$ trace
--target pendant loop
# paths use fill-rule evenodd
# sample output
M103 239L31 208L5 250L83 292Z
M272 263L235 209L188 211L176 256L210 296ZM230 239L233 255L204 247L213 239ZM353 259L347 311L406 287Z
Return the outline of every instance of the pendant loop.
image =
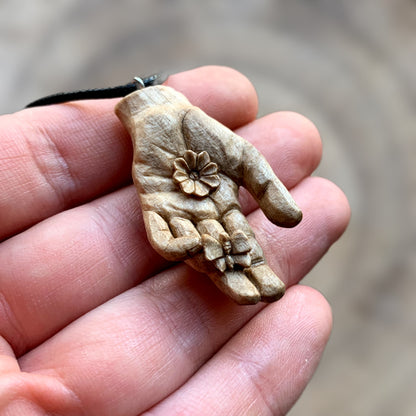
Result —
M145 88L145 84L143 80L141 79L143 78L138 77L134 77L134 82L137 89L138 90Z

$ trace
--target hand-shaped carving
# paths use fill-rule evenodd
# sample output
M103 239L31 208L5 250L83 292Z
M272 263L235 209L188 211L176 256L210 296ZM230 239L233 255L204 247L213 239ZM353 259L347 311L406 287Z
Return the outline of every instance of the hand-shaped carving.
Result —
M267 265L261 248L239 205L238 198L238 186L245 186L258 202L265 215L275 224L285 227L295 226L301 219L302 214L286 189L275 175L266 161L253 146L191 104L183 95L168 87L156 86L139 90L122 99L116 108L116 113L131 135L134 147L133 178L140 196L145 224L149 240L156 251L169 260L178 261L183 260L197 270L206 273L220 289L239 304L254 304L261 300L272 303L284 294L284 285Z

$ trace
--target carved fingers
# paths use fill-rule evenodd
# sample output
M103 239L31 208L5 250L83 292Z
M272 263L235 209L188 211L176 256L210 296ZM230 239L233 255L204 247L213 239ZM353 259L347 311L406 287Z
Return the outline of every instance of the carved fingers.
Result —
M249 280L244 272L251 264L251 248L248 237L242 230L234 230L231 234L216 220L209 219L198 222L197 229L201 234L203 250L203 261L210 263L210 267L205 268L207 273L219 289L239 304L254 304L261 300L261 295L255 285ZM202 259L194 259L198 262Z
M143 216L149 241L153 247L157 252L168 260L173 261L182 261L199 251L201 247L201 237L190 220L174 217L169 224L158 214L152 211L144 211Z
M260 300L267 302L272 302L281 298L285 292L285 285L271 269L266 263L263 252L255 237L255 235L246 218L239 210L230 210L224 217L224 224L227 231L232 235L238 232L243 233L248 239L248 244L250 247L250 252L251 262L250 266L244 269L244 273L248 280L254 284L260 295Z
M221 290L239 304L254 304L261 300L269 302L279 299L284 293L285 287L281 281L266 264L261 247L256 240L255 236L244 215L238 210L232 210L224 216L222 223L213 219L206 219L194 224L188 219L176 217L167 222L157 213L150 211L144 212L144 217L150 242L157 252L169 260L174 261L184 260L197 270L205 272Z
M201 235L204 258L216 267L206 268L209 276L220 289L239 304L254 304L260 301L272 302L282 297L285 291L285 285L274 273L266 263L262 250L256 239L254 234L245 217L239 210L232 210L223 216L223 225L215 220L204 220L198 223L197 228Z

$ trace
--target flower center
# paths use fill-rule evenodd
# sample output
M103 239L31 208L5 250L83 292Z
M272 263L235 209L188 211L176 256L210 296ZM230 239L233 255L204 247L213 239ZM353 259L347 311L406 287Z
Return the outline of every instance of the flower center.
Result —
M194 170L192 170L191 172L190 170L189 177L190 179L195 180L193 181L199 180L199 172Z

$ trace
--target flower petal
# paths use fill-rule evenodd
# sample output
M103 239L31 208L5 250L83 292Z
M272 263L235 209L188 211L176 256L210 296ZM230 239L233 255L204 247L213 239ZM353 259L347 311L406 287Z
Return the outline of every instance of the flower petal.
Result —
M196 165L197 155L194 151L190 150L186 150L184 156L183 156L188 165L190 170L194 170L196 169Z
M221 244L214 238L211 236L207 234L203 234L202 237L202 242L204 249L204 254L206 259L210 261L223 257L223 252Z
M218 172L218 168L217 164L213 162L209 162L205 167L200 170L200 175L212 175L217 173Z
M208 195L210 190L209 187L202 183L198 181L195 181L195 189L193 193L198 196L201 197L206 196Z
M187 194L191 194L193 193L195 189L195 185L193 180L189 179L188 179L183 182L180 183L180 186L183 192Z
M235 263L245 268L251 266L251 258L249 254L248 253L246 254L241 254L233 255L233 259Z
M221 244L225 253L228 254L232 253L231 252L232 247L229 235L225 232L221 232L219 236L219 241Z
M215 262L215 267L222 272L226 271L227 265L224 257L221 258L217 259Z
M176 170L182 170L185 172L186 172L190 171L189 167L187 163L184 158L180 157L174 160L174 166Z
M200 177L200 181L207 185L212 189L216 188L218 187L220 183L220 179L218 175L204 175Z
M233 254L239 254L248 253L251 249L247 235L242 231L240 230L236 230L231 236L232 246L233 250L232 251Z
M210 161L210 157L209 154L205 151L201 152L197 155L197 168L200 172Z
M226 255L225 258L226 264L228 269L232 270L234 268L234 264L235 264L234 260L230 255Z
M173 177L174 181L175 181L178 183L180 183L188 179L189 179L189 175L184 171L179 169L174 172Z

